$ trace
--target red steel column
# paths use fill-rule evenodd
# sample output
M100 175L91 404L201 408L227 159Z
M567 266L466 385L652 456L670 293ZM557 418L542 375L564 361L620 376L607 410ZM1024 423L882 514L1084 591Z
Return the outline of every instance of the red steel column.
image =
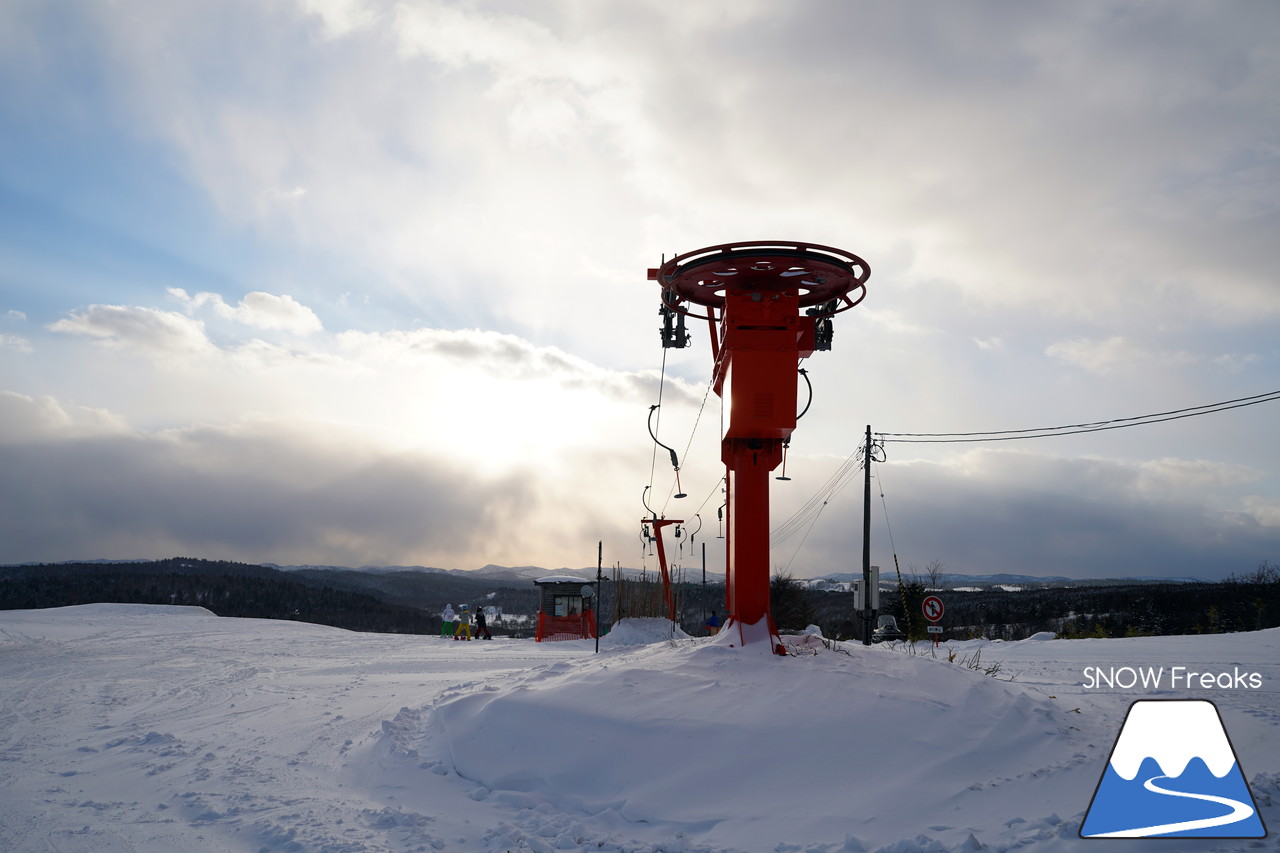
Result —
M728 576L729 612L743 624L753 625L769 615L770 562L769 539L769 503L770 473L781 462L781 440L728 439L724 442L723 451L729 483Z
M722 458L727 470L727 604L730 615L743 625L753 625L769 617L770 560L769 542L770 474L782 461L782 445L795 428L797 364L802 352L800 340L805 323L799 316L797 290L790 288L761 289L746 275L739 285L727 289L723 319L722 352L715 388L725 402Z

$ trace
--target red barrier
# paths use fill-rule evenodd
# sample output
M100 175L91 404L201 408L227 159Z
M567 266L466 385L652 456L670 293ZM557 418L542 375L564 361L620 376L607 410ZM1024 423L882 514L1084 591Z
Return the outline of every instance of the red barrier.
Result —
M594 638L596 634L596 626L593 611L586 611L572 616L557 617L546 613L539 613L536 637L536 641L555 641Z

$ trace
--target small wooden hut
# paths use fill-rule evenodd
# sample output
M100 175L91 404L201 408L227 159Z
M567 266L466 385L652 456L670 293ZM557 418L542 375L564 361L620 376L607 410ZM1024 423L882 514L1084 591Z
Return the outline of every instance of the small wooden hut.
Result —
M578 577L553 575L534 580L540 591L540 606L536 636L537 642L546 641L595 638L596 634L596 621L593 603L594 587Z

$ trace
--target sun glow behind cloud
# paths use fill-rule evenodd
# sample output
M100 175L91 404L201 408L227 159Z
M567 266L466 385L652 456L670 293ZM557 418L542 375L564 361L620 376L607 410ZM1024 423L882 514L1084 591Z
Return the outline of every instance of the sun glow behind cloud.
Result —
M1130 2L1047 9L978 2L923 19L907 7L870 3L709 3L674 11L659 3L513 5L313 1L265 5L231 1L212 11L182 4L7 3L0 13L1 147L0 368L17 409L60 411L78 427L28 416L8 440L75 441L83 466L59 469L68 507L91 472L161 470L116 464L140 445L185 477L213 477L234 504L234 474L273 497L253 505L285 531L273 543L264 521L238 541L235 511L170 518L162 504L138 504L136 538L99 553L92 523L70 540L51 516L39 545L0 559L118 556L225 547L248 559L335 562L573 563L588 538L630 547L653 457L643 418L659 397L656 294L643 272L665 254L731 240L802 237L866 255L874 271L865 305L838 318L835 349L811 359L816 403L794 439L788 484L775 490L775 518L786 518L856 445L864 423L891 430L953 430L1063 423L1203 403L1280 387L1273 327L1280 303L1272 268L1280 153L1276 8L1259 2L1219 11ZM884 476L900 483L908 561L944 560L953 568L1106 573L1188 552L1211 575L1277 557L1280 453L1253 412L986 456L961 448L895 447ZM711 359L696 323L693 350L667 353L661 437L682 452L684 486L711 518L718 501L717 400L698 417ZM795 570L806 575L845 566L858 549L849 505L835 528L816 527ZM1232 472L1228 478L1165 477L1155 489L1136 486L1163 464ZM306 473L332 465L348 503L303 500L327 491ZM415 502L454 533L414 538ZM86 445L89 410L112 430ZM41 516L20 501L14 508L34 531ZM660 458L655 493L666 495L670 470ZM194 460L200 453L220 460L225 476ZM1169 533L1197 529L1203 548Z

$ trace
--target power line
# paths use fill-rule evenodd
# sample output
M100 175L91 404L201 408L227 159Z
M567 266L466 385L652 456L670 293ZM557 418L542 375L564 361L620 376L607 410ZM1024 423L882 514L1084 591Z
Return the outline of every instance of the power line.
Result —
M1280 390L1268 393L1168 411L1099 421L1050 427L959 433L880 433L885 441L899 443L971 443L1018 440L1079 434L1118 429L1176 420L1225 411L1280 400Z
M1266 393L1150 414L1051 427L959 433L877 433L883 443L974 443L1044 438L1134 427L1215 413L1280 400L1280 390ZM801 530L805 530L805 538L829 500L843 488L860 468L863 449L860 445L840 466L803 506L771 532L770 545L775 547Z
M830 500L845 487L857 471L861 469L860 461L864 450L859 446L827 480L811 498L785 522L781 524L771 532L770 541L771 547L778 545L812 523Z

